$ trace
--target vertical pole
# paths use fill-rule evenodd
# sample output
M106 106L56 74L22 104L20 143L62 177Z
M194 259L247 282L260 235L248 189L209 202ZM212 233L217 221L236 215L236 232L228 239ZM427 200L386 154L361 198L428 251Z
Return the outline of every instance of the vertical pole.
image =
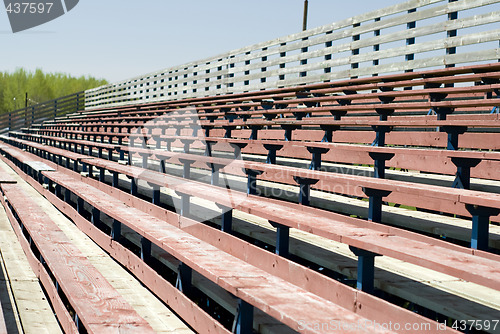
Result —
M142 237L141 240L141 260L142 260L147 263L150 261L151 257L151 249L152 245L151 241L144 237Z
M28 122L28 94L26 91L25 96L25 106L24 110L25 118L25 127L27 126Z
M486 215L480 215L476 214L478 215L473 215L472 220L471 244L471 248L481 250L488 250L489 223L490 217Z
M359 256L358 258L357 289L369 293L373 293L374 287L374 256Z
M304 2L304 6L303 23L303 31L307 30L307 26L308 12L308 0L305 0Z
M240 299L239 301L238 310L233 328L233 333L240 334L250 334L254 331L252 330L253 326L253 306L244 301Z
M113 222L112 227L111 236L112 240L116 241L120 240L121 236L121 222L115 219Z
M227 208L223 207L222 209L221 224L221 231L231 234L232 232L232 208Z

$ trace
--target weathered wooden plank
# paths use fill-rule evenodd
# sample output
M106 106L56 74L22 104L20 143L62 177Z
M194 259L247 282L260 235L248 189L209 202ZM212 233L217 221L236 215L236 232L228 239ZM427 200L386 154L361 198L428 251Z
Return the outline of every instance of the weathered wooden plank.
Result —
M39 206L32 202L26 201L27 197L19 187L3 184L2 189L9 202L17 213L54 276L83 323L88 330L94 332L94 325L99 325L110 321L120 324L134 323L141 327L141 332L148 331L149 327L145 321L132 311L130 307L123 299L95 269L81 253L67 239L62 231L58 229L46 214L42 212Z
M116 90L110 85L87 91L87 107L96 107L103 99L118 105L126 104L131 98L130 92L138 92L137 82L148 83L159 91L134 94L134 98L139 96L142 100L153 101L168 100L179 97L193 97L247 90L255 90L323 81L343 77L366 75L436 66L441 66L471 61L495 60L496 54L484 54L480 57L467 54L456 60L450 59L440 60L426 59L424 63L403 61L397 66L375 66L368 71L361 69L334 71L325 75L316 75L315 71L325 68L378 59L381 54L385 57L405 56L405 50L409 53L420 53L432 50L446 49L454 45L480 44L481 41L474 36L462 37L427 44L419 42L420 37L456 29L478 26L485 26L500 19L498 11L493 11L468 17L459 16L457 20L444 20L447 13L482 7L488 9L490 5L496 4L499 0L472 0L447 3L441 0L436 1L410 1L332 24L224 53L217 56L193 62L118 83L125 92ZM396 41L404 42L409 37L417 37L417 43L406 49L402 47L379 53L370 52L357 56L338 58L334 56L340 52L377 45L384 49L384 45ZM362 39L352 42L352 36L366 34L376 30L383 30L416 20L418 27ZM293 51L308 48L333 41L333 46L310 52L302 52L297 55L287 55ZM261 72L257 70L263 67L271 67L279 64L286 64L284 68L273 71ZM442 22L420 26L419 22L442 16ZM314 64L316 58L326 56L333 53L333 60ZM309 64L302 66L291 65L301 59L309 59ZM262 78L268 78L265 83L252 83ZM277 80L279 75L286 75L285 80ZM418 8L414 13L407 13L408 9ZM244 75L243 71L251 71L250 75ZM262 57L269 57L270 60L262 61ZM307 76L298 76L303 72L307 72ZM377 22L374 18L383 18ZM245 79L251 83L244 84ZM183 84L188 84L188 90Z

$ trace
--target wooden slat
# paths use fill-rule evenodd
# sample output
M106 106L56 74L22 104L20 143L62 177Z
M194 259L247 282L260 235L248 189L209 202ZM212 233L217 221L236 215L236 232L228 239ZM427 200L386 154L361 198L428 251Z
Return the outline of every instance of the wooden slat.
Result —
M47 215L42 212L39 206L28 200L24 192L16 185L1 184L2 190L30 235L58 283L88 331L98 333L101 325L111 323L126 326L133 324L129 329L143 333L152 331L147 322L136 314L129 305L89 262L76 247L71 244L63 232L57 228Z
M65 174L57 172L49 172L44 175L50 179L77 194L88 203L96 207L103 212L133 229L196 271L240 298L245 300L256 307L286 324L295 330L299 329L300 319L312 323L318 319L329 319L335 313L335 319L354 323L363 319L355 314L334 304L278 278L269 275L263 271L225 253L160 220L128 206L114 198L89 186L77 181ZM313 328L304 330L303 333L320 333ZM305 313L303 308L305 304L314 312ZM230 268L226 265L231 262Z

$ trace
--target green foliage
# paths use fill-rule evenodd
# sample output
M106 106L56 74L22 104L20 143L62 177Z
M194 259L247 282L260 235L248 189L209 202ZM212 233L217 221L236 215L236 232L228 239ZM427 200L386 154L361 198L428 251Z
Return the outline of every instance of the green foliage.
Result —
M67 74L61 73L44 73L40 68L33 72L29 72L22 68L18 68L14 73L0 72L0 114L17 109L25 107L25 94L28 93L28 105L31 105L50 100L107 84L106 80L94 78L90 76L72 77Z

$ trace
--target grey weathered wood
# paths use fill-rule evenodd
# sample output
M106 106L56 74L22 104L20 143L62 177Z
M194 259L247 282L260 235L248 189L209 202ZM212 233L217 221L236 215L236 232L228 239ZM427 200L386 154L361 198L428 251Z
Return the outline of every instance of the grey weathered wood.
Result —
M43 171L55 171L55 169L40 161L30 161L25 163L32 168L34 170L38 172Z
M500 39L500 31L493 24L500 21L499 0L462 0L450 3L446 0L411 0L406 2L305 31L237 49L208 58L159 71L113 84L86 91L86 108L91 109L106 103L109 107L133 103L152 102L282 87L311 83L355 76L363 76L473 62L498 60L499 47L490 44ZM394 31L394 27L404 26L409 22L416 22L416 28ZM458 20L447 20L447 14L458 11ZM477 51L461 50L461 46L477 45ZM459 30L456 37L446 38L446 31ZM447 55L446 50L451 47L458 47L457 54ZM406 46L407 38L416 38L416 44ZM405 56L410 53L416 55L414 61L406 61ZM359 55L351 55L352 49L362 49ZM350 63L360 63L359 68L351 69ZM380 52L372 51L374 45L380 45ZM380 65L372 66L373 60L382 60ZM379 36L372 35L374 30L382 30ZM362 35L358 41L352 41L354 35ZM304 65L298 65L303 58L309 61ZM331 68L331 73L324 73L324 68ZM329 61L325 59L325 55L333 55ZM468 13L468 9L474 9L473 16ZM383 59L390 60L390 64L384 64ZM476 26L477 30L464 30ZM426 56L425 52L431 51L432 55ZM278 80L283 74L286 80ZM408 10L417 8L410 14ZM298 76L305 72L307 76ZM327 48L326 43L333 44ZM265 73L260 70L266 68Z

